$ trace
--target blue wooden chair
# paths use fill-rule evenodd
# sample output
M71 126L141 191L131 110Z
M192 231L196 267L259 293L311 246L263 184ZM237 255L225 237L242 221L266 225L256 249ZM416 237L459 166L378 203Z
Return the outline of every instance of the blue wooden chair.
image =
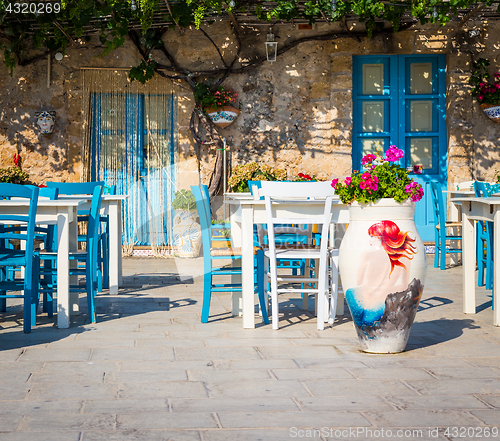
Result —
M202 323L208 323L210 305L212 293L217 292L242 292L242 288L241 284L228 283L215 283L214 278L218 276L223 276L242 275L241 267L213 267L213 262L222 259L241 259L241 249L235 248L212 248L212 231L228 228L226 224L211 224L211 216L210 201L208 197L208 187L204 185L201 186L190 186L196 201L196 205L201 228L204 259L204 285L203 302L201 318ZM254 247L254 252L257 262L256 266L257 270L257 290L264 323L269 324L269 320L267 312L267 306L264 296L264 256L261 248Z
M0 188L0 199L21 198L29 200L28 215L20 215L0 214L0 224L7 226L0 228L0 311L6 312L6 298L23 298L23 329L25 333L29 333L32 326L36 326L36 315L38 303L38 278L39 256L34 250L35 230L35 220L38 198L38 187L30 188L21 185L1 183ZM7 270L13 267L24 267L24 279L8 278ZM14 240L18 240L25 245L19 249L12 249L9 243ZM10 227L20 224L26 226L24 231ZM7 294L7 291L24 291L23 294Z
M87 232L85 240L86 246L84 251L69 252L69 257L70 261L76 261L81 265L76 268L70 268L69 273L70 276L80 276L84 275L86 280L85 287L77 285L70 285L70 292L86 292L90 322L95 324L96 320L95 301L94 301L97 291L98 254L99 234L101 197L103 186L97 185L93 190L90 210L86 218L87 224ZM55 262L57 258L57 253L49 252L41 252L42 258L47 260L51 259ZM56 283L52 287L44 287L53 292L56 290ZM39 273L45 276L47 273L43 268ZM48 273L55 277L55 270L52 270Z
M45 275L39 279L39 293L43 295L43 299L42 303L43 307L42 311L47 313L48 317L53 317L53 295L52 288L55 284L56 279L54 274L55 268L55 263L52 258L46 259L44 255L40 255L40 264L43 268ZM51 225L43 226L35 225L35 241L41 241L43 244L43 248L46 252L55 253L57 252L57 229L56 225ZM51 200L57 200L59 192L57 188L46 188L39 188L39 197L47 198ZM32 185L27 187L35 188ZM50 286L50 290L46 288Z
M98 291L102 292L103 288L109 288L109 221L108 216L100 216L100 221L103 225L100 227L98 251ZM92 194L96 186L103 186L103 190L102 194L116 194L116 185L105 186L103 181L97 181L93 182L46 182L47 188L56 188L61 195L88 195ZM78 211L78 222L88 222L88 211ZM78 242L86 242L86 235L83 234L78 237Z
M492 285L493 257L493 223L485 221L478 221L476 231L476 253L478 272L478 286L486 286L487 289L491 289ZM475 197L489 197L490 195L489 189L490 185L489 183L476 181L474 184Z
M449 228L462 226L462 222L450 222L446 221L447 214L446 207L444 203L440 184L436 181L432 181L430 182L432 197L435 232L435 252L434 267L442 270L446 270L446 253L462 253L462 249L447 248L446 244L448 240L462 240L462 236L447 235L447 229Z
M477 255L478 277L478 286L486 286L486 289L493 289L494 270L493 269L494 256L493 223L485 221L478 221L477 230L477 245L476 249ZM492 194L500 192L500 184L494 184L494 185L484 182L475 181L474 184L475 197L491 197Z

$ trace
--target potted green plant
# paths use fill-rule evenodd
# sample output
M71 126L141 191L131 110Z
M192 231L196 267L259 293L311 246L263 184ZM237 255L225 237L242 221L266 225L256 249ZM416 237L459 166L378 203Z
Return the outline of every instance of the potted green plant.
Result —
M176 214L173 220L173 236L175 252L177 256L187 258L197 257L200 250L202 241L201 236L201 228L197 221L196 208L196 202L194 196L190 190L183 189L175 192L175 197L171 207L176 210Z
M489 61L483 58L481 58L472 64L473 72L468 82L473 85L471 92L472 96L476 98L484 112L493 122L500 122L500 71L494 73L494 82L489 82L490 77L487 71L487 67L491 64Z
M202 83L197 83L194 94L195 99L200 105L202 109L208 116L216 126L223 128L229 126L236 118L240 113L240 109L235 107L238 93L232 90L231 88L220 85L215 87Z
M6 183L19 184L23 185L29 183L29 174L23 171L17 166L12 166L5 168L0 168L0 183Z
M384 155L380 150L378 155L368 154L362 160L364 170L355 171L342 182L335 178L331 183L343 204L349 204L350 223L339 250L339 268L346 297L362 349L367 352L382 353L391 353L404 351L422 294L426 271L425 248L420 238L414 221L415 203L423 197L423 187L408 175L420 171L420 167L407 169L400 166L399 162L404 156L403 151L392 145Z
M252 162L247 164L242 164L235 166L231 175L228 180L228 187L229 191L237 193L248 192L250 191L248 184L249 181L282 181L286 180L287 174L285 170L281 169L274 169L266 164L259 165L257 162Z

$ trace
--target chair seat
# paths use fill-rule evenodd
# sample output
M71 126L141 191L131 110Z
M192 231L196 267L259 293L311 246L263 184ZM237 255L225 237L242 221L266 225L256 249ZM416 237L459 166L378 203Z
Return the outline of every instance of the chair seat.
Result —
M456 222L451 221L449 222L445 222L445 227L447 228L456 227L460 227L462 226L462 222L460 222L456 221ZM436 225L436 229L439 230L440 230L440 224Z
M276 259L320 259L320 248L313 245L300 246L302 244L297 244L298 246L293 248L287 247L276 247ZM338 249L332 249L328 248L327 252L333 255L338 255ZM266 257L270 257L270 249L264 249L264 253Z
M210 251L211 256L241 256L242 254L241 247L234 247L232 248L212 248ZM261 248L259 247L254 247L254 256Z
M0 266L26 266L26 257L25 252L21 250L1 249L0 252Z

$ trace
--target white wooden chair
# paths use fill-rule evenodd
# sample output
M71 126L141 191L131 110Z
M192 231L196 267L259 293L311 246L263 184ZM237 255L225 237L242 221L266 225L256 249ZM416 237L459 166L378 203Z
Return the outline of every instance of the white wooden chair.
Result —
M323 330L325 321L333 322L335 316L338 285L338 251L328 247L333 191L330 182L271 182L263 181L260 193L265 199L269 244L269 248L265 250L267 279L271 287L270 293L272 304L272 328L277 330L279 326L278 305L278 294L285 292L316 294L317 300L317 330ZM276 231L274 225L279 224L304 224L304 222L321 226L321 239L319 247L306 244L289 244L284 247L276 245L275 238ZM277 259L312 259L316 260L314 277L302 276L286 276L277 274ZM311 213L307 219L300 218L287 210L287 205L299 200L324 200L324 209L322 213ZM282 283L314 283L314 288L294 288L289 286L277 287ZM329 291L331 291L331 300L328 308L328 299Z

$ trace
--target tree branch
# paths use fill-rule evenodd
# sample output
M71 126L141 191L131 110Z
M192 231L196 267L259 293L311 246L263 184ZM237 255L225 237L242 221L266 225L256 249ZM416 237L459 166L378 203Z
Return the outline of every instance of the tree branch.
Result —
M19 65L22 66L26 66L36 62L43 59L46 59L48 54L49 55L52 54L52 51L48 51L40 55L35 56L29 59L20 59L19 61Z
M473 10L469 11L462 19L457 26L457 28L460 28L464 26L467 21L471 19L471 18L482 10L487 5L483 4L479 4L481 5L476 6Z
M213 40L208 34L206 31L204 31L200 26L200 29L199 29L204 35L212 44L215 48L222 62L227 69L228 66L222 55L219 48Z

